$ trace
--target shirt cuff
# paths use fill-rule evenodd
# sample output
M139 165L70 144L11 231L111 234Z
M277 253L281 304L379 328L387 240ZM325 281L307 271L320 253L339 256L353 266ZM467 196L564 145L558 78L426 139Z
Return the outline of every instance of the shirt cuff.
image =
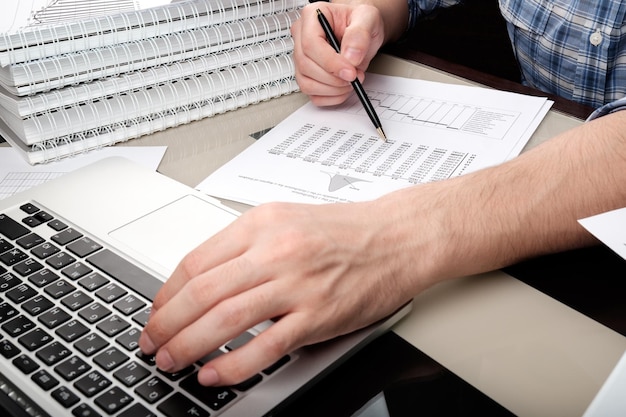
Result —
M622 98L614 101L602 106L594 111L586 120L589 121L606 115L612 113L622 110L626 110L626 97Z

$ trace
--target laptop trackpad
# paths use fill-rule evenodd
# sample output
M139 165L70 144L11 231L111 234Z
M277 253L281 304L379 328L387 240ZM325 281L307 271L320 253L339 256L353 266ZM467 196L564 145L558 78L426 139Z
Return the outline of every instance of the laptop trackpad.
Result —
M187 195L109 233L110 236L166 269L168 273L172 271L183 257L190 251L235 219L235 215L221 207L210 203L192 195Z

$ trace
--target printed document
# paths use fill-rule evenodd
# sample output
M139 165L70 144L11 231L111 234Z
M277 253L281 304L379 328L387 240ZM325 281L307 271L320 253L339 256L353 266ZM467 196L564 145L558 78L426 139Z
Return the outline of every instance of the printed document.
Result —
M504 92L480 87L452 85L385 75L367 74L364 87L378 114L388 139L385 143L378 135L356 95L337 107L319 108L309 102L263 136L255 143L201 182L196 188L214 196L253 205L274 201L313 203L348 202L370 200L397 189L427 182L442 180L501 163L518 155L548 111L552 103L545 98Z

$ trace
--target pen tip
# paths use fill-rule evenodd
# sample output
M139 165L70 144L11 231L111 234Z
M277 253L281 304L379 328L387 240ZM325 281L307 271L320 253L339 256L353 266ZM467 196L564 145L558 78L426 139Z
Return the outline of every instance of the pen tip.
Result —
M383 141L387 142L387 138L382 128L377 128L377 131L379 135L383 140Z

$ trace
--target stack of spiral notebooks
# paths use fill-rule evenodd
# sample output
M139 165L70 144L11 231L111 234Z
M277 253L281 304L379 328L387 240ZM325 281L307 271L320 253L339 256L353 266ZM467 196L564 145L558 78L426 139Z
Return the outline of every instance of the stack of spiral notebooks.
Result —
M44 0L29 2L10 0L4 24L0 19L0 134L32 164L43 163L120 142L296 91L292 56L293 44L289 30L307 0L186 0L169 2L164 0Z

